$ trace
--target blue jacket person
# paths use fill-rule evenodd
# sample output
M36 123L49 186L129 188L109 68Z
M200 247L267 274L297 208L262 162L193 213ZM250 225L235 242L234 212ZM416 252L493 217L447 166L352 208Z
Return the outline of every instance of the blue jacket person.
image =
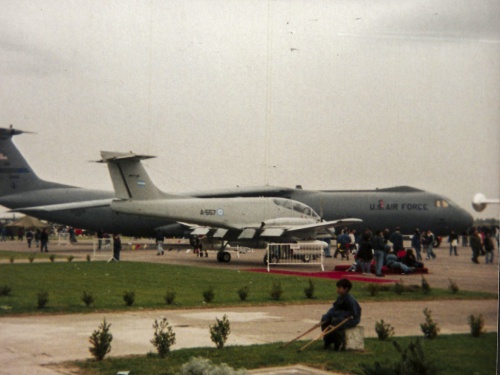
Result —
M354 297L348 292L352 289L352 284L348 279L342 278L336 284L338 297L326 314L323 315L321 319L321 328L323 332L328 327L337 325L347 318L351 318L348 321L334 331L323 336L324 348L327 349L333 344L334 346L334 350L339 351L344 344L345 329L356 327L360 323L361 315L361 307Z

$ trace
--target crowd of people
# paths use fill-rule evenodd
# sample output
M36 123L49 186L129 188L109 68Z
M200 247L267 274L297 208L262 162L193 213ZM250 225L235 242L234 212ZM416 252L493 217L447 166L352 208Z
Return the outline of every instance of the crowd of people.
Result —
M430 261L435 260L437 256L434 250L438 239L430 229L422 232L417 228L411 236L411 248L404 248L404 238L399 228L391 233L388 229L373 232L368 229L358 236L355 229L343 229L338 236L333 257L336 258L340 255L342 259L350 260L350 256L354 256L355 261L347 271L354 272L360 271L364 274L370 274L373 266L376 277L384 277L382 270L383 266L398 271L405 275L413 272L418 268L424 268L423 260ZM499 227L472 228L470 235L462 234L462 246L470 246L472 253L472 263L479 264L478 257L484 255L486 264L493 263L495 248L498 248L499 236ZM450 256L458 256L458 248L460 237L455 231L451 230L447 240Z

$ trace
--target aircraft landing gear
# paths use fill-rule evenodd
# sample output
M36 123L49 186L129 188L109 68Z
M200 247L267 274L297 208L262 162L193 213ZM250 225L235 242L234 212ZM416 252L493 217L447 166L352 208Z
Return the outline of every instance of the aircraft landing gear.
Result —
M231 254L228 252L224 250L220 250L217 254L217 260L220 262L229 263L231 259Z

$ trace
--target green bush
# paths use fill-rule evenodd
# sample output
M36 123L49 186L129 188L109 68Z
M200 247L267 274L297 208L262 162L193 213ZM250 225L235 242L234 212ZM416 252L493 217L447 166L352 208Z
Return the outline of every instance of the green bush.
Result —
M110 328L111 324L107 324L106 320L105 318L99 326L97 330L95 330L89 338L89 342L93 345L89 349L90 352L94 357L97 361L101 361L111 350L111 342L113 338L112 334L110 332Z
M179 375L204 375L208 374L219 375L242 375L247 373L244 369L239 370L235 370L224 362L218 365L213 364L209 359L198 357L193 357L180 368Z
M309 282L309 286L304 289L304 291L306 298L311 299L315 298L314 297L314 294L315 286L312 280L310 279L307 281Z
M400 282L396 282L394 286L394 292L399 295L400 295L405 291L405 287L403 282L402 281Z
M135 300L135 291L125 291L123 294L123 300L124 300L126 305L128 306L132 306L134 304Z
M238 290L238 294L241 301L245 301L247 300L250 289L251 288L247 285L244 286Z
M87 262L90 262L91 261L91 257L88 253L86 257Z
M73 262L72 261L74 258L75 257L71 255L67 257L67 261L69 262Z
M8 296L10 295L12 291L12 287L8 285L4 285L0 286L0 296Z
M384 322L384 320L379 321L381 322L376 322L375 326L375 330L377 334L379 340L385 340L394 335L394 328L389 324Z
M89 306L94 302L94 298L93 297L92 292L83 291L81 299L87 307L88 306Z
M205 290L203 293L204 302L208 303L212 302L215 296L214 290L212 286L210 286L209 289Z
M174 303L176 296L176 292L172 290L167 290L167 291L164 297L164 300L166 304L170 305Z
M454 294L458 293L459 289L458 285L453 281L450 278L449 281L449 285L448 289Z
M431 292L431 288L429 284L426 279L422 276L421 284L422 290L424 294L429 294Z
M215 343L217 348L219 349L223 348L228 337L230 333L230 324L227 318L227 315L224 315L221 321L216 317L216 324L210 327L210 334L211 340Z
M15 256L11 256L9 259L11 264L14 263L15 259Z
M371 367L365 364L361 364L364 375L435 375L438 373L437 366L432 361L427 359L421 344L421 340L416 340L415 342L411 341L407 348L403 349L396 341L392 342L396 349L401 355L400 359L397 363L383 365L378 361Z
M432 339L436 338L437 337L440 330L437 323L433 321L432 317L431 316L431 310L424 308L423 312L426 318L426 322L422 324L420 324L422 332L424 333L425 338Z
M49 256L50 262L54 263L56 256L53 254L52 254Z
M37 295L37 306L39 309L43 309L45 307L49 300L49 293L46 291L40 291Z
M34 262L35 258L35 254L30 254L28 257L29 262L32 263Z
M271 289L269 293L272 299L275 300L280 300L281 297L283 293L283 289L280 281L274 281Z
M484 324L484 320L482 315L481 313L478 317L471 315L468 317L468 321L470 326L471 331L471 335L474 337L479 337L481 334L485 333Z
M156 347L156 348L160 357L163 358L167 356L170 351L170 347L175 344L176 340L175 335L172 328L168 323L167 319L163 318L159 323L156 319L154 322L153 327L155 331L153 339L149 341Z
M371 296L376 296L380 290L380 288L378 284L372 283L368 283L365 288Z

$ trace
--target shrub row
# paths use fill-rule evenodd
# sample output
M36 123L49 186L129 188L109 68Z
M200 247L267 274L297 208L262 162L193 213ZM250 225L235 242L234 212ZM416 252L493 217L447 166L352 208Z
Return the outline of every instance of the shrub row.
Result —
M150 341L155 347L160 357L164 359L170 352L170 348L176 343L176 335L172 328L169 324L167 318L163 318L161 321L155 320L152 326L154 330L153 338ZM110 331L111 325L105 319L98 327L89 338L90 345L89 350L92 355L97 361L101 361L111 350L111 344L113 337ZM230 322L225 314L221 321L216 317L216 323L209 327L210 337L218 349L223 348L230 334Z

